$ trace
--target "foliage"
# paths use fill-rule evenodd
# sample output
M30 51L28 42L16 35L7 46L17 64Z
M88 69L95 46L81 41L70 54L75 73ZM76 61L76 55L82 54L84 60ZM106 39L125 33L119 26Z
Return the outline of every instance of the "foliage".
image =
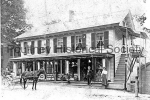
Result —
M27 30L28 29L32 27L32 25L27 24L26 21L26 14L27 10L24 8L24 4L23 0L1 0L1 10L2 8L1 13L1 29L2 37L5 37L8 41L12 42L14 37L15 37L21 34Z
M136 16L136 19L140 24L142 27L145 22L147 18L146 17L144 13L142 16ZM145 27L143 27L143 30L149 33L150 33L150 29L149 29Z

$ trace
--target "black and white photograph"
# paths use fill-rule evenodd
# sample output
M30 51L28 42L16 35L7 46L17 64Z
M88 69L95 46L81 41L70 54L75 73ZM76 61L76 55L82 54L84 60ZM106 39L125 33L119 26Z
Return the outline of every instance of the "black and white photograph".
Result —
M1 0L1 7L0 5L1 13L1 28L0 32L1 42L0 51L1 57L0 66L0 100L150 100L150 6L150 0Z

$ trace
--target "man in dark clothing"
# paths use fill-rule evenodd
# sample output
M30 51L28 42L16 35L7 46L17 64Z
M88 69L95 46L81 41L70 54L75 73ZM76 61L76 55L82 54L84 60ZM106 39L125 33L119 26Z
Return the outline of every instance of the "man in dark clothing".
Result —
M91 85L92 71L92 69L91 71L90 66L88 66L87 75L88 85Z

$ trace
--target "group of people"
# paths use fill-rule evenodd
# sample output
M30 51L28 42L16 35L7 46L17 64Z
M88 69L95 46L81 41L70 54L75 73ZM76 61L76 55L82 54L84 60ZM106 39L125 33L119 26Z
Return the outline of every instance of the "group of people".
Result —
M103 87L104 85L106 89L108 85L107 78L107 72L106 68L103 68L103 70L101 70L102 83ZM88 86L89 85L91 85L91 81L94 75L93 76L93 71L92 71L90 66L88 66L87 75Z

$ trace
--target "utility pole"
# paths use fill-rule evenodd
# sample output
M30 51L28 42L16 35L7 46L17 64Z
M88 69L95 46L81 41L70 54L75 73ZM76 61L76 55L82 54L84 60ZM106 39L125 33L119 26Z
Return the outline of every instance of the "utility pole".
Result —
M127 42L128 38L127 40L128 36L128 30L126 26L125 30L126 28L126 51L125 64L125 77L124 90L127 90L127 85L126 87L127 80L127 76L126 78L127 74L127 62L128 54L127 50L128 52L127 47Z
M140 35L140 46L139 59L139 91L141 94L141 53L142 55L141 46L141 32Z

